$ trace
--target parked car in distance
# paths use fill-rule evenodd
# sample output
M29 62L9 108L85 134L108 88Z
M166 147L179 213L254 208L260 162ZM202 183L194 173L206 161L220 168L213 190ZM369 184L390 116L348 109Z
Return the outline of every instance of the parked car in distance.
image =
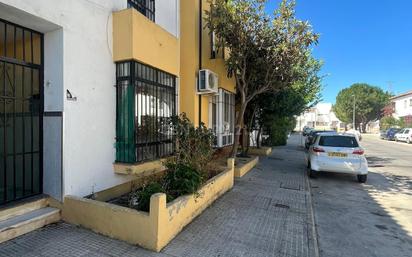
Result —
M407 142L408 144L412 143L412 128L407 128L403 129L395 134L395 141L400 141Z
M316 138L314 144L311 145L308 154L308 175L313 178L318 173L323 171L328 172L344 173L357 175L358 182L365 183L367 179L368 171L368 164L364 154L364 150L360 147L359 142L356 136L351 134L321 133Z
M395 134L399 132L402 129L396 128L390 128L387 130L385 130L380 133L380 138L384 140L391 140L389 141L395 140Z
M312 145L313 144L315 139L318 134L323 133L336 133L335 131L331 130L326 131L324 130L312 130L307 136L305 140L305 148L308 149L309 149L310 145Z
M357 137L358 141L361 141L362 140L362 136L360 132L357 130L351 129L345 132L345 133L349 134L353 134Z
M305 136L309 135L309 134L313 129L309 127L305 126L302 131L302 135Z

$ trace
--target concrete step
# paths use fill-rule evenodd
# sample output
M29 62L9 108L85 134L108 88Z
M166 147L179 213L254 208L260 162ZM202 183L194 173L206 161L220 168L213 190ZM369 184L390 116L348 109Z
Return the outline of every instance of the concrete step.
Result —
M20 215L14 216L6 220L0 221L0 243L1 243L19 236L37 229L49 224L57 222L60 220L60 210L56 208L48 207L44 207L39 209L38 209L27 212Z
M48 206L49 202L48 198L46 197L39 197L35 199L31 199L24 202L21 202L15 205L6 207L0 209L0 222L11 218L17 216L19 216L32 211L43 208Z

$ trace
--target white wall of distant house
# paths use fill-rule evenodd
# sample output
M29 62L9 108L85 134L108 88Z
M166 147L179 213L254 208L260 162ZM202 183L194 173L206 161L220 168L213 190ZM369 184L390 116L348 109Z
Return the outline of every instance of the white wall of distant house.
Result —
M410 115L412 115L412 94L408 95L406 95L406 96L395 99L393 101L395 104L395 116L398 118Z
M115 105L116 101L115 80L115 65L112 59L112 12L126 8L127 0L112 0L108 1L90 0L38 0L34 1L20 0L0 0L0 13L2 18L26 27L45 33L45 85L45 111L63 112L63 158L62 162L63 186L63 195L73 195L84 196L110 187L123 182L130 178L113 173L113 163L115 159ZM172 34L178 35L178 0L158 0L156 7L156 21ZM45 170L45 187L58 182L53 178L54 173ZM70 91L77 101L70 101L66 99L66 90ZM173 14L166 15L169 11ZM50 188L45 188L46 193Z

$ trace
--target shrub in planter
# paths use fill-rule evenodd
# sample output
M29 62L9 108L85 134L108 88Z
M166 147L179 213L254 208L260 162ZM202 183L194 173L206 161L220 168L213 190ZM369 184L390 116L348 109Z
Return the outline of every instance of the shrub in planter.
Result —
M150 196L156 193L166 193L168 202L180 196L187 194L196 194L197 191L208 178L206 167L212 158L214 151L212 146L214 138L213 132L202 124L196 128L190 121L184 113L179 116L164 120L161 126L166 133L172 133L176 142L176 150L175 155L167 159L164 163L167 169L166 175L159 183L153 182L145 186L140 190L133 192L129 195L129 207L144 211L150 211Z
M156 193L165 193L165 191L162 186L158 183L157 182L153 182L143 187L141 191L137 191L133 194L137 197L137 205L135 205L131 202L129 203L130 206L143 211L149 212L150 208L150 196ZM131 197L131 201L132 201L133 201L133 197Z
M170 125L176 140L176 149L175 156L167 161L179 165L187 166L201 173L205 173L205 168L212 158L214 152L213 145L214 136L212 130L207 128L202 122L198 127L195 127L187 117L185 113L183 113L178 116L171 118Z
M196 170L186 165L169 162L166 165L168 171L164 179L165 186L166 190L172 197L176 198L182 195L195 193L201 187L203 180L201 174Z

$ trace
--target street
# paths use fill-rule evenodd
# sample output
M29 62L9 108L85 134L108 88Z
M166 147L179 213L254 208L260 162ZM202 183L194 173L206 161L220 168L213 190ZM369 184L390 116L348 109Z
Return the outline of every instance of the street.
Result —
M315 218L317 225L318 238L321 256L329 257L334 256L380 256L384 257L395 256L412 256L412 145L401 143L384 141L373 135L364 135L361 144L365 151L369 165L368 181L364 184L357 183L355 176L329 173L323 173L315 179L310 180L313 195Z

